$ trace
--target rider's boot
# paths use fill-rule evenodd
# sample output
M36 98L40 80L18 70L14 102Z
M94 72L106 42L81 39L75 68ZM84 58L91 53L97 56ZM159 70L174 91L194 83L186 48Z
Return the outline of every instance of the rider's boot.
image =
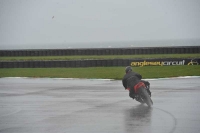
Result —
M135 100L141 103L142 104L144 104L144 102L137 94L135 97Z
M148 93L150 96L151 98L151 95L150 86L146 86L146 89Z

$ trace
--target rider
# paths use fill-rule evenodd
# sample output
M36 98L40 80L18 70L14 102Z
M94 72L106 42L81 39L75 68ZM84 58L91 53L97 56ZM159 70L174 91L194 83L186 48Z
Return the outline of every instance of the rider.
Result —
M137 87L146 86L147 90L147 91L151 97L151 93L149 89L150 83L147 81L141 80L142 78L143 77L139 74L135 72L133 72L131 66L127 66L125 69L126 74L124 76L122 80L123 85L125 89L126 91L126 89L129 90L129 96L134 99L136 95L134 89L134 87Z

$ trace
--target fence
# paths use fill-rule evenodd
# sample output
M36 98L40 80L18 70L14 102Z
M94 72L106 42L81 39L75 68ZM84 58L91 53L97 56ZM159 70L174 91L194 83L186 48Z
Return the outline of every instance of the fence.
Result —
M146 54L177 54L196 53L200 53L200 46L186 46L184 47L150 47L132 48L111 48L93 49L50 49L32 50L0 50L0 56L63 56L82 55L127 55Z

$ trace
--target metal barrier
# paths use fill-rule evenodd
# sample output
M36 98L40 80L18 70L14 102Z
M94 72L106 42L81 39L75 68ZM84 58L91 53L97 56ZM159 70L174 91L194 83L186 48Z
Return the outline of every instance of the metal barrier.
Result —
M48 49L30 50L0 50L0 56L63 56L82 55L125 55L144 54L177 54L196 53L200 53L200 46L186 46L184 47L150 47L132 48L110 48L92 49Z

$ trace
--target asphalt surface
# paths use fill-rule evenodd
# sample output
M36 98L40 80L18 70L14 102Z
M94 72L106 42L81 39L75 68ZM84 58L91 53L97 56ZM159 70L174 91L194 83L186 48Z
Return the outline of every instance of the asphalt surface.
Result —
M152 97L154 104L152 108L150 108L146 105L142 105L134 100L130 99L128 95L128 91L125 91L120 81L85 80L47 79L0 78L0 133L134 133L200 133L200 78L194 78L150 80L151 85Z

